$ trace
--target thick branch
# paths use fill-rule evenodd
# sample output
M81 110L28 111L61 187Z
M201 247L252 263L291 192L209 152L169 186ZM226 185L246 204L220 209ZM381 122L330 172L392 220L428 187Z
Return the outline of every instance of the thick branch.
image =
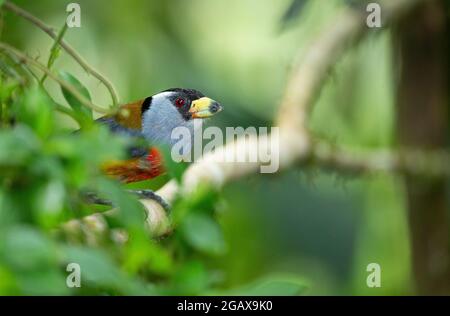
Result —
M447 155L436 153L429 155L424 155L411 152L398 153L394 152L375 152L359 156L324 143L316 144L312 142L306 127L306 117L331 69L347 50L349 46L356 43L370 30L365 24L365 17L352 9L348 8L343 10L333 22L318 36L316 41L309 47L301 61L295 68L288 82L279 110L279 114L276 121L281 130L277 140L280 156L280 170L314 161L319 165L353 171L397 171L423 175L436 174L449 175ZM271 142L266 140L272 135L261 135L248 138L241 138L205 155L186 170L181 185L172 180L156 192L170 204L178 194L188 194L197 189L200 184L208 184L213 187L219 188L226 183L235 179L259 172L262 162L242 163L221 162L219 158L226 152L232 156L239 152L252 153L262 148L258 146L269 146ZM382 1L383 14L387 23L417 4L421 0ZM141 200L152 214L159 214L154 218L166 219L165 212L152 201ZM430 164L423 162L424 157L434 157L435 163ZM151 226L158 225L154 221Z
M318 36L316 41L309 47L298 65L294 69L288 81L278 112L277 124L280 128L279 142L280 168L283 169L303 161L308 157L317 155L306 127L306 117L331 69L351 45L355 44L371 29L366 26L366 16L355 10L348 8L342 10L336 19ZM233 179L255 173L261 167L261 162L253 163L225 163L217 162L216 156L221 152L206 155L186 171L181 190L183 192L194 190L199 182L207 182L219 186ZM383 1L381 5L385 19L385 25L416 5L421 0L398 0L396 1ZM241 138L235 142L227 144L219 150L233 153L239 151L251 152L257 151L260 145L270 143L254 137L247 141ZM354 158L352 166L358 166L364 162ZM328 161L333 156L327 155L324 160ZM342 152L339 157L350 156ZM415 169L408 166L407 170ZM390 157L396 157L392 153ZM316 157L320 161L320 156Z
M366 152L356 152L336 147L326 142L318 142L311 147L309 159L317 166L329 168L342 172L346 171L351 172L364 172L368 173L387 172L416 177L429 178L441 178L450 176L450 157L448 153L444 151L426 151L406 149L400 150L377 150Z

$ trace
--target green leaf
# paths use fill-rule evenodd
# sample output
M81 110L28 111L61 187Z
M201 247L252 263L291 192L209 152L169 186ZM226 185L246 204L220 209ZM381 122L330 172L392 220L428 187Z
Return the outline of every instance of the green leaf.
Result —
M3 282L0 282L0 294L1 296L12 295L17 295L19 291L16 279L14 274L13 271L4 265L0 264L0 280Z
M180 267L180 268L176 273L173 280L175 284L174 289L176 293L169 293L167 294L184 295L201 295L207 288L210 282L210 276L204 266L202 262L198 261L188 261Z
M16 81L5 81L7 82L0 81L0 88L1 86L0 93L0 99L1 101L5 101L12 96L13 92L17 89L20 88L20 82Z
M17 283L23 294L28 295L66 295L70 294L69 289L66 284L66 277L56 266L50 268L42 269L37 271L22 273L16 275Z
M56 252L51 241L38 231L28 226L14 226L7 231L3 241L3 258L14 270L23 272L26 271L34 271L56 264Z
M60 54L61 48L60 43L66 32L68 28L67 22L66 24L65 22L63 26L61 29L58 34L57 38L55 40L51 49L51 50L47 65L48 69L51 69L54 63L59 56Z
M189 165L185 162L177 162L172 159L171 152L171 148L168 146L160 146L158 148L162 155L164 164L164 167L171 178L175 179L176 181L180 183L183 175L188 166Z
M39 148L39 141L36 136L27 126L22 125L18 125L12 130L4 130L0 131L0 165L7 166L20 166L30 161L33 155ZM20 143L20 147L16 145ZM14 160L10 158L14 156Z
M193 210L196 212L210 214L214 213L215 205L219 197L218 191L213 188L209 185L205 184L200 184L195 191L191 193L187 196L183 196L175 201L173 208L172 217L175 224L178 225L178 223L182 222L185 216Z
M267 276L256 280L246 285L226 291L226 293L214 293L220 295L227 295L250 296L295 296L303 294L307 288L304 281L295 276L275 276Z
M146 213L141 203L137 199L129 193L123 190L119 183L108 179L99 178L98 181L97 186L101 196L111 201L115 207L118 207L120 211L118 213L118 219L121 223L129 228L140 228L144 227Z
M60 42L61 42L68 28L68 27L67 23L64 23L63 27L62 27L57 36L51 48L49 58L47 64L47 68L50 70L52 67L57 58L59 57L61 50ZM46 72L42 77L39 84L43 85L47 77L47 76Z
M3 267L0 264L0 277L2 285L0 285L0 292L4 291L7 294L15 293L29 295L60 295L68 293L68 289L65 283L65 277L59 267L59 260L56 245L46 236L34 228L27 226L14 226L7 229L1 237L0 246L0 255ZM6 282L6 287L3 287L3 282Z
M66 194L64 184L61 180L54 179L46 183L42 186L36 190L35 206L36 214L39 223L44 227L49 228L54 227L58 224L64 219L63 215L64 199Z
M48 137L52 133L54 125L54 103L42 90L36 87L34 87L26 91L25 95L17 102L17 106L15 108L15 113L18 121L26 124L32 128L38 136L44 139Z
M147 287L144 283L139 280L129 277L120 269L118 265L113 259L113 257L103 250L76 246L68 246L63 249L65 256L65 263L75 263L79 264L81 272L81 289L92 287L97 288L97 293L103 289L112 290L112 293L131 295L148 295L153 294L151 287Z
M271 280L258 284L252 288L247 292L247 295L258 296L270 296L274 295L281 296L290 296L299 295L307 288L303 285L291 281L279 280Z
M134 232L130 237L124 248L124 256L123 267L130 273L136 273L139 271L150 271L158 275L170 275L174 269L174 263L169 251L157 243L151 240L149 236L141 231L142 232Z
M62 92L65 99L68 103L76 112L81 114L82 116L91 120L93 116L92 113L92 109L89 108L83 105L79 100L63 87L61 87ZM73 86L84 96L89 100L91 99L89 92L85 86L77 79L69 73L60 70L60 77L64 80L68 82Z
M280 26L281 30L285 29L287 26L301 14L308 0L292 0L289 6L286 10L280 22Z
M204 214L195 213L191 213L183 220L180 227L180 231L186 242L195 249L206 254L213 255L223 255L226 251L226 244L220 226L211 217Z
M13 197L6 191L0 189L0 231L3 231L17 221L17 218L22 214L19 214L19 209L16 204Z
M81 270L81 282L85 282L92 283L89 285L109 287L119 287L123 280L123 276L121 272L112 260L104 251L85 247L69 246L65 248L65 259L66 263L75 263L79 265Z

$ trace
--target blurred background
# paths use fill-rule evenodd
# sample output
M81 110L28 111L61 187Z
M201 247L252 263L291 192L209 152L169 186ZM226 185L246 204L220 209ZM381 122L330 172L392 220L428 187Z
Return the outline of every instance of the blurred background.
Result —
M309 167L295 169L275 175L257 175L228 184L216 199L215 216L223 234L224 250L212 256L201 254L187 265L190 275L179 282L198 284L202 278L207 278L210 285L175 293L226 293L272 277L302 285L300 290L291 292L275 287L267 289L269 294L344 295L402 295L414 293L407 211L407 193L402 177L387 174L347 175ZM137 100L171 87L195 88L225 105L225 110L209 122L223 128L227 126L271 126L292 64L344 5L344 1L308 1L299 15L284 22L283 18L291 4L291 0L264 1L252 0L87 1L79 0L81 8L81 28L70 28L64 37L88 62L113 82L122 102ZM398 65L393 58L392 32L378 29L345 56L330 75L311 116L310 127L314 133L334 143L357 149L374 149L395 146L395 71ZM3 12L2 41L9 43L45 64L53 41L40 30L9 12ZM95 104L110 105L110 95L94 77L88 75L62 51L53 68L70 72L87 87ZM16 0L16 4L58 29L65 23L67 2L46 0L36 1ZM366 269L371 262L381 265L382 284L381 288L369 288L365 282L369 274ZM78 125L64 114L57 114L55 124L63 130L74 130ZM45 86L57 102L66 103L57 84L48 79ZM21 285L3 288L4 293L33 294L41 291ZM2 272L12 280L20 272L15 272L4 263ZM164 243L174 248L178 238ZM71 294L64 289L56 294Z

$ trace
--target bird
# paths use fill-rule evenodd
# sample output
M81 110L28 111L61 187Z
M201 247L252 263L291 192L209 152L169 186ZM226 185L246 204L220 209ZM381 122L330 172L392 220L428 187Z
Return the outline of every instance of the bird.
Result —
M106 162L101 168L105 175L118 179L122 182L129 183L152 179L165 173L162 156L158 146L172 146L177 140L171 137L173 130L178 127L186 127L193 137L195 131L200 128L201 124L195 124L195 120L203 120L210 117L223 110L222 104L206 96L198 90L181 88L171 88L143 99L122 105L114 115L107 115L96 120L97 123L107 126L112 133L123 136L130 139L144 141L145 146L130 146L127 150L128 158L121 160Z

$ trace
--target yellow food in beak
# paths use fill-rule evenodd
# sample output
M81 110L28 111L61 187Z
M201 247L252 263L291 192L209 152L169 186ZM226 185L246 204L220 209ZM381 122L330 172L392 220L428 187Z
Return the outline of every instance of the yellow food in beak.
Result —
M201 98L193 101L189 110L190 111L188 112L192 114L192 118L206 118L210 117L219 112L222 110L222 106L217 102L211 99L206 97Z

